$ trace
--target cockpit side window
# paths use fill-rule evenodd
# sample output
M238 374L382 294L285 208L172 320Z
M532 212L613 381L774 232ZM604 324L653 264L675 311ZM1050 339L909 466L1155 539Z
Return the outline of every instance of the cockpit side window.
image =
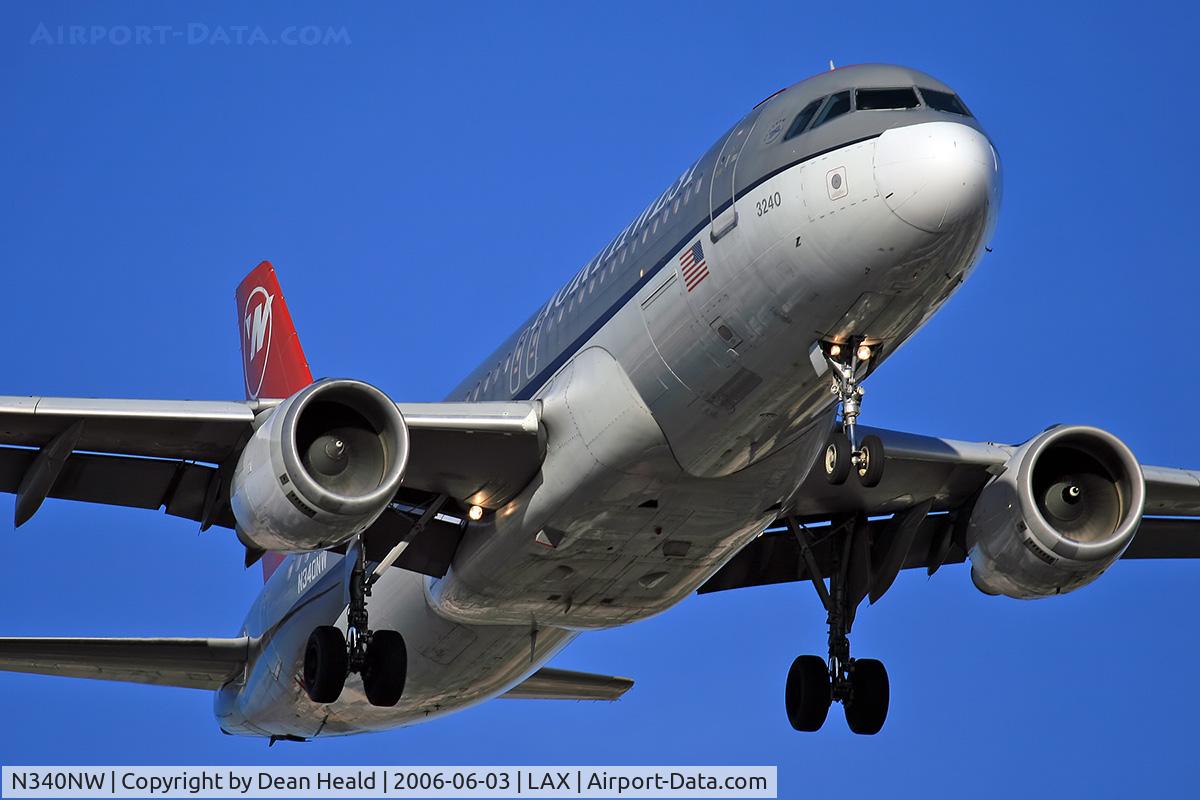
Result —
M958 97L951 93L925 88L921 88L920 92L927 106L934 110L971 117L969 111Z
M815 128L834 118L843 115L851 110L851 92L847 90L830 96L811 127Z
M784 137L785 141L798 135L804 131L820 107L825 98L821 98L810 103L802 109L795 119Z
M915 108L919 103L914 89L910 87L902 88L874 89L857 89L856 94L856 110L898 110Z

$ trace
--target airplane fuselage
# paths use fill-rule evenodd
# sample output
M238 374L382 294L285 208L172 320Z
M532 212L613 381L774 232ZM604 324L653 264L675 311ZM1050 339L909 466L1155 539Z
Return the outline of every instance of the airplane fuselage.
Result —
M468 527L449 573L442 580L391 568L372 590L371 619L404 635L410 668L403 698L394 709L368 705L356 674L333 705L314 704L296 679L307 637L317 624L346 624L348 561L329 551L291 556L274 572L243 626L258 648L244 679L218 691L215 715L226 732L254 735L337 735L409 724L495 697L537 669L582 631L623 625L665 611L691 593L770 523L798 490L830 434L835 403L822 345L869 346L871 370L877 368L941 306L977 262L995 224L1000 189L1000 162L977 121L947 99L953 91L929 76L904 68L870 65L831 71L795 85L756 106L630 223L449 396L451 400L538 399L547 435L543 470L515 500ZM867 92L857 110L855 90L924 89L911 107L884 108ZM847 113L835 114L845 92Z

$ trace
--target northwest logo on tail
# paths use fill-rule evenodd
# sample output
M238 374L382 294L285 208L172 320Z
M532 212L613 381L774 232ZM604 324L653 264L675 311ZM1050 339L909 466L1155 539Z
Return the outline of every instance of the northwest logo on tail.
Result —
M272 329L272 303L275 298L259 285L250 292L243 310L243 344L244 374L248 396L252 399L258 399L264 380L270 352Z

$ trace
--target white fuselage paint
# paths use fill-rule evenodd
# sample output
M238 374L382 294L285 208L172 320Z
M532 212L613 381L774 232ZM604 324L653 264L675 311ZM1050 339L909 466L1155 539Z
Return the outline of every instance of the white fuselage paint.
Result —
M316 624L345 624L347 563L334 553L320 567L312 557L291 557L272 577L244 625L258 652L244 679L218 692L215 712L225 731L247 734L338 735L415 723L495 697L517 684L584 630L617 626L662 612L689 595L770 522L799 488L827 437L834 414L828 374L819 373L808 353L817 340L866 335L885 359L938 308L978 259L995 220L1000 168L982 133L949 121L903 127L826 153L772 175L736 201L737 226L714 242L707 227L680 248L701 240L711 275L687 292L677 253L536 391L548 434L543 471L524 492L484 524L471 524L447 576L440 580L393 568L376 584L370 601L371 625L401 631L409 649L408 683L395 708L369 706L355 674L336 703L323 706L310 702L297 681L305 641ZM876 154L911 149L947 176L931 189L920 184L928 170L889 167L887 192L881 191ZM942 226L934 233L904 219L903 192L921 224ZM550 549L534 541L548 527L559 546ZM589 278L582 272L560 296ZM553 314L557 295L538 318ZM615 242L640 229L635 221ZM694 166L675 185L694 179Z

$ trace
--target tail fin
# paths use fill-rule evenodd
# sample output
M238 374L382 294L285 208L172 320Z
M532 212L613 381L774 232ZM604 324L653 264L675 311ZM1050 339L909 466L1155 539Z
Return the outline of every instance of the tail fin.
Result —
M236 292L239 334L242 356L246 397L250 400L265 398L286 398L313 382L312 377L273 267L269 261L263 261L243 279Z
M237 288L236 297L246 399L286 398L313 382L311 373L271 262L263 261L244 278ZM261 556L264 583L284 559L282 554L269 552Z

